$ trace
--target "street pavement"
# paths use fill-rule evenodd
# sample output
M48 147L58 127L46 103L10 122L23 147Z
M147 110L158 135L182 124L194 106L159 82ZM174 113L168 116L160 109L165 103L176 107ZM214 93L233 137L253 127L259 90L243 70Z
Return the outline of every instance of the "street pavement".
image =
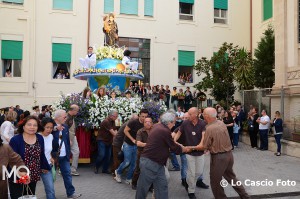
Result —
M261 151L254 149L242 143L239 143L239 147L233 151L234 157L234 170L238 178L243 183L251 181L261 182L259 181L267 182L268 186L245 186L247 192L254 198L276 198L293 199L300 198L300 159L284 155L278 157L273 154L275 153L268 151ZM82 193L82 199L131 199L135 198L135 191L130 188L132 187L124 182L120 183L117 183L110 174L94 174L92 164L80 164L78 170L81 176L73 176L73 184L76 189L76 193ZM170 199L181 199L188 198L187 193L181 184L180 171L170 171L169 196ZM58 175L55 187L56 195L57 199L67 199L62 177ZM211 189L203 189L197 188L195 193L198 198L214 198ZM210 155L205 155L205 163L204 182L209 185L209 169ZM37 190L36 194L39 199L46 199L42 182L40 181L37 185ZM225 188L226 193L229 198L238 198L237 194L230 185ZM148 199L152 198L151 193L148 193ZM284 183L290 180L290 185ZM177 161L181 161L179 157Z

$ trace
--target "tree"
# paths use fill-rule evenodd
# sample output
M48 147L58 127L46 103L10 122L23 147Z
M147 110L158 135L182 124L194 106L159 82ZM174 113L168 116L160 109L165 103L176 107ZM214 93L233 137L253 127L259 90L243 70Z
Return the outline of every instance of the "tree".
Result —
M274 31L273 29L270 25L267 30L266 29L264 33L264 37L262 37L254 54L255 57L253 67L254 65L254 71L255 77L254 82L256 87L261 88L272 88L275 80L275 75L273 69L274 69L275 61L275 44Z
M209 61L205 56L198 60L194 68L197 72L197 75L202 76L202 81L195 85L194 87L200 90L206 91L211 88L210 93L218 102L222 101L226 101L227 106L234 100L233 95L235 92L236 88L234 84L235 80L238 84L240 89L246 89L253 88L253 74L252 61L250 53L243 48L239 48L238 46L233 46L233 44L224 43L220 48L219 51L214 53Z

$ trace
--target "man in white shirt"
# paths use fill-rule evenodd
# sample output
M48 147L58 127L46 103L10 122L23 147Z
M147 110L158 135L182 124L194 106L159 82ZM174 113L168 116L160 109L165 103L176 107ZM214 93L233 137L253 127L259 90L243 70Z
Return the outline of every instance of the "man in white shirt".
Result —
M261 114L263 115L255 121L258 123L259 123L259 127L260 141L260 147L259 149L263 151L266 150L268 150L268 134L270 122L270 119L268 115L267 115L265 110L262 110Z
M88 47L88 53L85 58L80 58L79 61L82 67L85 68L90 68L95 67L96 63L96 54L93 53L93 47Z

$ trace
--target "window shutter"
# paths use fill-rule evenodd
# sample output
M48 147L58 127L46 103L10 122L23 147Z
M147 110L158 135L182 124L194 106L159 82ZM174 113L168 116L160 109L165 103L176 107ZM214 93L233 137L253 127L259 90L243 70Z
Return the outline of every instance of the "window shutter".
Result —
M104 0L104 13L109 13L114 11L114 0Z
M214 7L215 9L219 9L228 10L228 0L214 0Z
M123 14L138 15L138 0L119 0L121 1L120 4L120 13Z
M179 50L178 53L178 65L181 66L193 66L195 63L195 52L193 51L183 51Z
M263 20L266 20L272 18L273 14L273 0L263 0Z
M155 0L144 0L144 16L153 16L153 9L154 3L153 1Z
M53 0L53 9L64 10L73 10L73 0Z
M2 0L2 2L6 2L19 4L23 4L24 0Z
M7 59L22 60L23 48L23 42L21 41L3 40L2 39L1 48L1 58L3 59Z
M194 0L179 0L180 3L187 3L194 4Z
M55 62L71 62L71 49L72 45L71 44L53 43L52 46L52 61Z

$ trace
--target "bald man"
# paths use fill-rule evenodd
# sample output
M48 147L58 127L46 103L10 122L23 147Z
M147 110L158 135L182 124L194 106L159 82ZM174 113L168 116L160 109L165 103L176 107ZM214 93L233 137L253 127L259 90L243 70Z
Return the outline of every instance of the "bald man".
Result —
M197 150L202 151L206 149L210 151L211 155L210 172L210 181L213 194L216 199L223 199L227 198L224 191L223 187L221 185L222 177L224 177L230 185L232 182L236 185L237 179L235 174L233 170L233 165L234 161L233 156L231 151L232 147L226 125L222 121L216 120L217 113L216 109L212 108L206 108L203 114L204 118L207 123L205 132L203 134L203 138L200 143L200 144L195 147L192 147L193 150ZM242 199L246 199L250 198L246 192L243 186L239 186L232 186Z
M79 176L79 174L77 171L78 166L79 154L80 153L78 144L76 136L76 127L74 119L74 117L78 114L79 108L76 104L72 104L69 109L67 116L66 124L69 128L69 133L71 148L72 158L71 175L75 176Z
M201 142L202 136L202 132L205 131L205 122L198 117L198 109L194 107L193 107L188 110L189 118L189 119L184 121L181 125L180 128L175 137L175 141L182 136L184 137L184 141L183 145L186 146L195 146L195 147ZM194 150L189 153L186 154L187 164L187 179L186 177L187 184L186 188L188 192L188 195L190 199L194 199L196 198L195 194L195 190L197 179L199 176L203 174L204 166L204 150L200 151L201 150Z

